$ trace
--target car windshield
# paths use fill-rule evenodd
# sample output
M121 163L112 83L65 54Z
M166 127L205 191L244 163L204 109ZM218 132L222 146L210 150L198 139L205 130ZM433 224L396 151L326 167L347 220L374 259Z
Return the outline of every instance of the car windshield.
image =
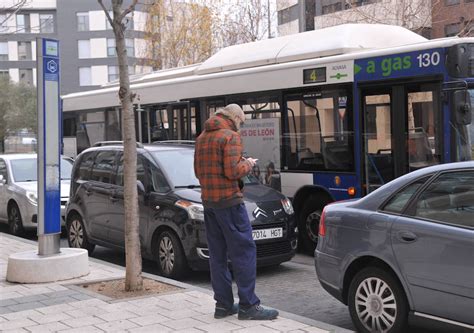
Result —
M190 149L175 149L177 150L172 150L153 152L152 155L160 164L172 182L175 187L199 187L199 182L194 173L194 150Z
M12 170L13 179L17 182L24 182L37 181L37 158L26 158L24 159L15 159L10 162ZM70 160L62 158L61 161L61 180L68 180L71 178L72 164Z

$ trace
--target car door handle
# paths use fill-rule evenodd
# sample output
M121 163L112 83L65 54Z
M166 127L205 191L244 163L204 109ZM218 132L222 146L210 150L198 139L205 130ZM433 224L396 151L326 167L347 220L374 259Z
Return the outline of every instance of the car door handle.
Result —
M413 242L417 240L417 235L412 232L406 231L402 231L398 233L398 237L402 242L406 242L408 243Z
M115 203L116 202L119 200L118 198L114 196L110 196L109 198L111 202Z
M85 194L88 196L90 196L92 193L93 192L89 190L85 190Z

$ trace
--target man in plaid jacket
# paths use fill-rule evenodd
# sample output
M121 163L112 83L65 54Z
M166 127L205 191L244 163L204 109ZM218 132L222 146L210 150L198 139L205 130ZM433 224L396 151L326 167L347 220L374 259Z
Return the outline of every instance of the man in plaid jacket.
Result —
M243 195L239 186L239 180L251 172L252 168L256 164L256 159L242 157L243 151L239 129L245 120L244 111L236 104L229 104L205 122L203 133L196 140L194 165L195 173L200 182L202 199L204 210L205 224L210 260L211 281L216 302L214 318L224 318L238 312L238 319L245 320L267 320L274 319L279 315L276 310L265 309L260 306L260 301L255 292L256 268L256 247L252 235L252 230L243 199ZM228 258L230 259L239 294L239 304L234 304L232 288L232 279L228 266Z

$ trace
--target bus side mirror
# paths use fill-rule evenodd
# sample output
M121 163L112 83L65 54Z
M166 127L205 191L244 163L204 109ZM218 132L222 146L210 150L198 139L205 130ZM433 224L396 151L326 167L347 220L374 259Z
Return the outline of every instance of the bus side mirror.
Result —
M470 93L466 90L458 90L453 92L453 101L454 119L457 124L462 125L467 125L471 124L472 120L472 106L470 100Z

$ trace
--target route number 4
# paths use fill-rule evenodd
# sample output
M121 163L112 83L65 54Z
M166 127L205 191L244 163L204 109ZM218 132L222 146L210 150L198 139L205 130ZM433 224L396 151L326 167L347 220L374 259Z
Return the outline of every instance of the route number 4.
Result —
M420 69L422 67L426 67L435 66L439 64L440 60L440 56L439 52L435 52L431 53L423 53L418 55L417 57Z

